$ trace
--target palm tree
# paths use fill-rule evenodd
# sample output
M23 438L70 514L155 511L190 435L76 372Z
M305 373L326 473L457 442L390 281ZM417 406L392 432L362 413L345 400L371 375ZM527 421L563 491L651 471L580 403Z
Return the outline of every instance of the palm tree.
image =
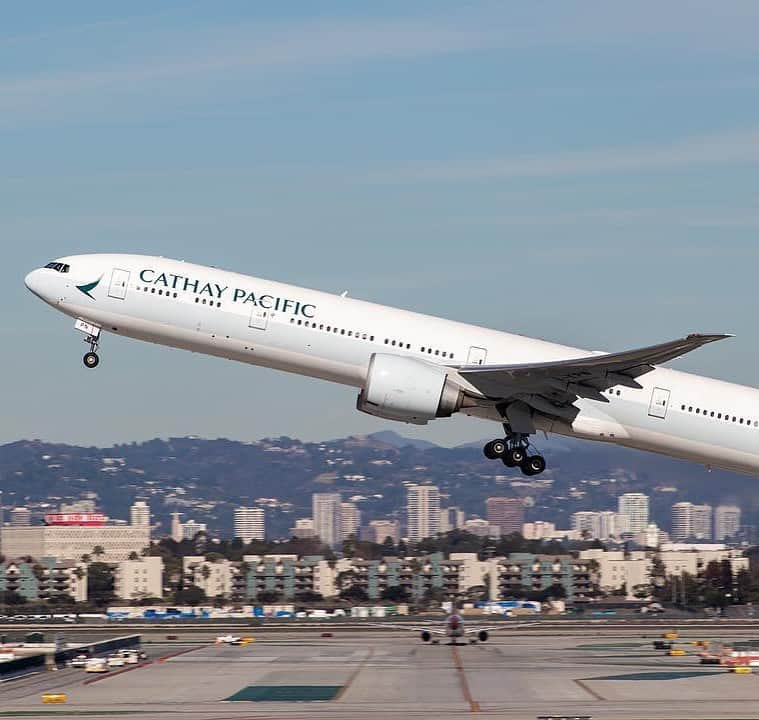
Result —
M93 549L93 554L99 560L105 553L105 552L104 548L100 545L96 545Z
M81 556L81 561L86 564L89 564L91 561L91 555L86 553Z
M139 556L137 552L132 550L129 554L128 559L131 561L139 560Z

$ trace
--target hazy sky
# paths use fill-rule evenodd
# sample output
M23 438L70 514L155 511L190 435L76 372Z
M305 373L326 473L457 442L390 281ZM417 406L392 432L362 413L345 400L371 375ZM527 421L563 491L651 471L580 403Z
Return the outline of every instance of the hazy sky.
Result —
M185 259L464 320L596 349L619 350L699 331L734 331L738 338L703 349L676 365L747 384L757 384L759 228L759 2L581 2L186 3L136 2L5 3L0 12L0 277L6 301L0 304L1 441L34 438L96 444L182 434L249 439L281 434L316 439L394 426L355 412L355 390L107 336L97 371L86 371L80 360L85 347L69 320L36 300L22 285L25 272L59 255L91 251L146 252ZM497 427L457 418L406 433L450 444L483 437Z

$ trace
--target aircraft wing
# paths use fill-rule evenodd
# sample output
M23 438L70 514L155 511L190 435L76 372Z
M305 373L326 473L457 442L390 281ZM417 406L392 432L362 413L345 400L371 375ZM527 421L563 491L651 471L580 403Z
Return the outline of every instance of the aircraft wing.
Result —
M446 635L446 628L438 626L422 626L416 625L412 626L400 623L368 623L367 625L374 627L378 627L397 630L407 630L413 632L428 632L437 635Z
M599 353L566 360L522 364L462 366L456 369L460 375L486 396L488 400L495 403L521 401L531 408L547 415L573 420L578 410L571 405L579 398L587 398L602 402L610 402L601 392L617 385L637 389L642 386L634 379L653 370L654 366L681 356L702 346L732 336L725 334L692 334L683 338L643 348L614 353ZM528 412L521 417L516 407L507 417L516 432L535 432L524 426L531 425Z
M503 626L467 626L464 631L465 635L474 634L478 633L482 631L491 632L501 629L503 629Z

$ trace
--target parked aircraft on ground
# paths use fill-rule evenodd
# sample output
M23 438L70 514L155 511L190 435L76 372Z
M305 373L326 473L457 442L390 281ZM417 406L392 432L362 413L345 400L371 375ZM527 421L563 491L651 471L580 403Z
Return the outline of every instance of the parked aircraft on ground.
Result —
M696 334L644 348L612 353L593 352L335 295L165 258L123 254L94 254L60 258L26 275L26 286L36 295L73 319L90 347L83 360L88 369L99 365L97 350L106 332L358 387L357 409L384 419L420 424L459 413L497 421L505 432L485 445L484 455L533 476L542 472L547 463L530 442L537 431L619 444L750 474L759 474L759 390L657 366L728 335Z

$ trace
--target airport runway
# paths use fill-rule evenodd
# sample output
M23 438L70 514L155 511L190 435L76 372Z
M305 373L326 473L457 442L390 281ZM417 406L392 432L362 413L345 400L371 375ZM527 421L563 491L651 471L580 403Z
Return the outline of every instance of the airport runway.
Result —
M579 638L502 632L485 644L458 646L422 644L413 633L336 630L332 638L323 638L318 628L262 636L246 647L215 645L204 641L148 646L151 662L138 668L90 676L79 670L66 670L29 677L0 686L2 717L36 711L35 718L54 711L56 718L80 717L107 718L118 712L128 717L209 720L233 718L449 718L471 716L519 719L561 715L626 720L745 719L759 717L759 675L734 675L719 667L699 665L694 648L682 641L690 655L672 658L652 649L651 639L602 629ZM43 706L39 698L44 691L65 691L69 699L65 706Z

